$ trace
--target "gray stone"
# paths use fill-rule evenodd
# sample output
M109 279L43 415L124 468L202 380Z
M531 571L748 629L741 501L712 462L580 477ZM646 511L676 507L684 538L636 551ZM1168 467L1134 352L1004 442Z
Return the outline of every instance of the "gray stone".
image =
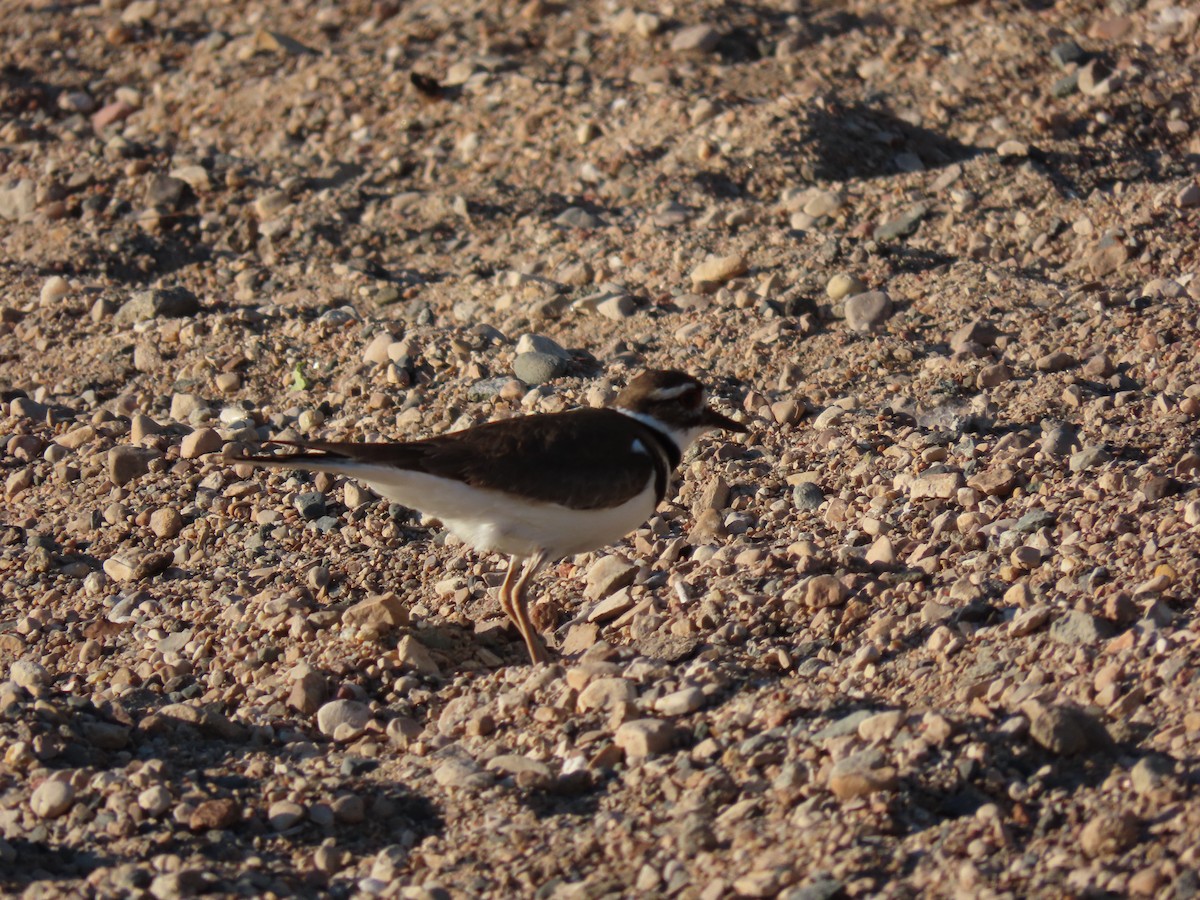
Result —
M108 465L108 477L115 485L123 485L130 481L140 477L148 472L151 461L162 455L156 451L128 445L119 445L110 449L107 459Z
M927 206L921 204L910 209L874 228L873 237L876 241L886 241L908 236L915 232L928 210Z
M1079 75L1076 71L1067 74L1055 80L1051 87L1051 94L1057 99L1063 99L1075 93L1078 88Z
M567 362L558 356L538 351L527 351L517 355L513 363L513 371L517 378L526 384L535 385L546 383L563 374L567 368Z
M334 700L321 706L317 713L317 725L322 734L332 737L336 736L339 728L345 727L354 732L361 733L372 718L370 708L364 703L348 700Z
M594 229L603 227L606 223L601 217L581 207L568 207L555 218L555 224L567 227L585 229Z
M1040 446L1042 452L1054 458L1060 458L1067 455L1079 442L1078 432L1075 426L1065 423L1055 423L1047 425L1043 423L1043 435Z
M497 397L513 378L507 376L498 376L490 378L479 380L471 384L468 388L468 399L474 402L480 402Z
M825 498L824 493L819 486L812 482L800 482L793 487L793 502L796 508L802 510L818 510Z
M830 876L817 876L812 884L792 889L781 895L779 900L830 900L841 895L844 887L843 882L837 880Z
M439 765L433 772L435 781L442 787L476 789L489 787L494 781L493 775L483 770L472 760L459 757L451 757Z
M1020 533L1032 533L1047 527L1052 527L1057 524L1057 518L1051 513L1042 509L1037 509L1021 516L1011 530Z
M1111 460L1111 454L1101 446L1090 446L1071 455L1069 462L1069 467L1071 471L1076 473L1088 470Z
M129 324L159 318L180 318L194 315L201 309L196 295L184 288L176 287L164 289L153 289L136 293L115 313L114 320L115 324Z
M869 291L851 297L844 302L844 313L846 322L853 331L866 332L883 323L892 314L893 304L887 293L882 291Z
M1112 739L1101 722L1089 713L1077 707L1067 705L1047 707L1037 704L1030 717L1030 735L1035 742L1056 755L1074 755L1108 749L1112 747Z
M1053 622L1050 628L1050 636L1061 643L1076 645L1095 645L1113 636L1113 626L1107 621L1078 610L1071 610Z
M876 715L876 710L860 710L849 714L824 727L812 736L812 741L822 741L834 738L857 734L860 724Z
M146 193L146 205L152 207L159 207L169 210L176 210L183 199L184 193L188 186L182 179L159 173L151 176L147 184Z
M326 498L323 492L316 491L300 493L294 500L294 505L297 510L305 519L313 520L319 519L326 514Z
M1050 56L1055 65L1064 69L1070 64L1081 62L1085 56L1085 52L1075 41L1067 40L1055 45L1050 52Z

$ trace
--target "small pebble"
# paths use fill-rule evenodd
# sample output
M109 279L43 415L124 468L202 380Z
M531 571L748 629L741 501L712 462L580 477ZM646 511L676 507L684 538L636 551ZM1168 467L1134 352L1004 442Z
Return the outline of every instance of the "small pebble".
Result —
M847 297L860 295L866 292L866 285L858 278L850 274L839 273L829 280L826 287L827 296L835 302Z

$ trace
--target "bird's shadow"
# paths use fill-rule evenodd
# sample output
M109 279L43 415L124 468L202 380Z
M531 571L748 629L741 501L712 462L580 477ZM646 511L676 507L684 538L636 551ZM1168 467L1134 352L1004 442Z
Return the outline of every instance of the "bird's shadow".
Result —
M814 104L805 111L798 135L790 152L785 148L786 157L799 161L802 175L811 182L834 182L895 176L903 171L900 161L904 155L914 157L926 170L940 168L975 157L984 151L933 130L904 120L881 104L828 102Z

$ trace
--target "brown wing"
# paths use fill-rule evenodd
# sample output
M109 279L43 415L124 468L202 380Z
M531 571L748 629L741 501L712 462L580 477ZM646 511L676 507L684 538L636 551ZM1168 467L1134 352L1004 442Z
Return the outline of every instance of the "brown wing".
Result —
M287 456L245 456L244 461L318 468L322 462L389 466L459 480L476 487L503 490L532 499L580 509L604 508L618 505L639 494L653 477L660 496L667 476L651 430L636 422L636 443L630 433L631 419L613 410L585 409L562 414L535 415L489 423L464 431L406 443L304 442L278 442L301 448L302 452ZM353 474L353 467L340 464L338 470Z

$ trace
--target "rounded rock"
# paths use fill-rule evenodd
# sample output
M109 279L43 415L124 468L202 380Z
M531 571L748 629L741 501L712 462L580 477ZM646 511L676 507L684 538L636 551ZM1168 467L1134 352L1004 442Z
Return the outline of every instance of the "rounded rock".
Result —
M825 499L824 493L819 486L812 482L800 482L793 487L792 495L794 504L797 509L810 511L819 509Z
M828 297L833 301L837 301L847 297L861 294L866 291L866 286L860 279L855 276L844 273L840 273L833 276L827 284L826 291Z
M151 514L150 521L151 530L160 538L169 539L178 535L184 524L181 514L172 507L163 507Z
M534 350L518 354L514 360L513 371L517 378L529 385L539 385L550 381L564 373L567 367L565 360L549 353Z
M70 292L69 282L61 276L53 276L44 283L40 292L40 304L44 307L51 307Z
M305 812L304 807L297 803L289 801L277 801L268 808L268 821L273 829L280 832L285 831L293 827L303 819Z
M180 456L184 459L193 459L220 450L224 443L219 433L214 429L205 427L197 429L184 437L180 447Z
M19 686L32 692L48 684L51 678L47 670L39 664L30 660L19 659L12 663L9 670L9 678Z
M845 603L848 595L846 587L839 579L832 575L816 575L809 579L804 585L804 604L811 609L820 609L840 606Z
M137 798L139 807L153 817L161 815L171 807L173 801L170 793L163 785L154 785L140 792Z
M1086 855L1094 858L1112 856L1122 853L1134 845L1138 840L1139 823L1133 816L1126 814L1117 814L1105 813L1090 819L1080 834L1080 845Z
M340 726L346 726L360 734L372 718L369 707L361 702L346 700L334 700L321 706L317 713L317 722L319 731L326 736L333 736Z
M53 780L44 782L34 791L30 801L31 810L40 818L56 818L67 812L73 804L75 799L75 791L69 782Z
M891 315L893 308L892 301L885 291L870 291L852 296L845 301L844 311L847 324L854 331L867 332L880 325Z

